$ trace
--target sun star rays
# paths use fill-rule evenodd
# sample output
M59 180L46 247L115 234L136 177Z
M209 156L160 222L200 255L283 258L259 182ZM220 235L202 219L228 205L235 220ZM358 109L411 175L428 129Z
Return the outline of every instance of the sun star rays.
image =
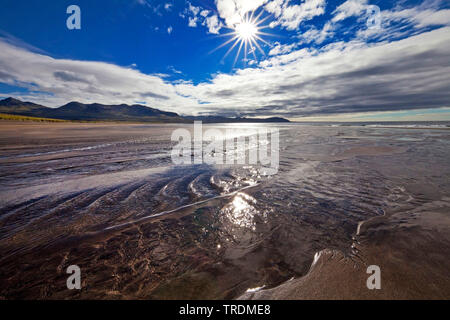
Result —
M263 10L256 16L254 16L255 11L245 15L240 22L226 28L233 30L220 36L227 37L232 37L213 50L211 53L230 44L231 46L224 55L223 60L236 48L238 48L234 61L233 68L242 53L242 50L244 54L244 61L248 62L248 55L251 54L256 61L256 51L259 51L262 55L266 55L259 42L269 45L269 43L262 38L263 35L271 36L272 35L261 31L269 26L261 25L267 20L268 16L260 20Z

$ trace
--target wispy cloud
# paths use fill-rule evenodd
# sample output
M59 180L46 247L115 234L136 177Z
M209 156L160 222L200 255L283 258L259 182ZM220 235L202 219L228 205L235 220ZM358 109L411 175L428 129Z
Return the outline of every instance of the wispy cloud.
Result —
M195 28L199 24L208 28L208 33L214 34L218 34L223 26L223 24L215 13L210 15L211 11L193 5L188 1L188 7L179 15L183 18L188 18L188 26Z
M265 7L266 10L274 15L277 18L270 24L271 28L279 25L289 30L294 30L298 28L302 22L310 20L315 17L325 13L326 0L306 0L298 4L291 5L289 0L277 0L275 1L270 1Z
M347 0L342 4L337 7L333 13L334 15L332 21L335 22L344 20L350 17L357 16L361 16L368 8L368 0Z

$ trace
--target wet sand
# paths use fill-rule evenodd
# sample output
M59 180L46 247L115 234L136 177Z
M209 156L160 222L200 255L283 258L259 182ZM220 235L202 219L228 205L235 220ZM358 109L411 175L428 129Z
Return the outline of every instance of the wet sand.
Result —
M214 167L205 165L176 167L170 162L171 132L181 125L86 124L59 123L54 124L14 123L0 123L0 299L232 299L240 297L251 287L275 288L243 296L247 298L295 299L450 298L448 268L449 263L450 151L450 134L448 130L409 130L380 128L280 125L280 169L276 176L266 177L257 166ZM372 291L366 288L366 267L371 264L380 265L382 274L382 290ZM74 263L82 269L82 291L73 291L66 289L67 267ZM231 128L237 132L237 125L213 125L218 129ZM322 252L316 264L310 269L316 252Z
M450 253L450 208L446 198L446 202L437 201L429 205L417 208L402 208L400 212L391 213L386 216L373 218L361 224L358 235L354 238L352 254L345 254L340 251L326 249L317 253L318 259L312 265L307 275L303 277L291 280L275 288L254 292L249 292L243 295L239 299L269 300L274 299L294 300L301 299L331 299L335 300L352 299L381 299L385 300L398 299L450 299L450 289L449 261ZM371 265L376 265L380 267L381 275L381 289L368 289L366 282L371 273L367 274L367 268Z

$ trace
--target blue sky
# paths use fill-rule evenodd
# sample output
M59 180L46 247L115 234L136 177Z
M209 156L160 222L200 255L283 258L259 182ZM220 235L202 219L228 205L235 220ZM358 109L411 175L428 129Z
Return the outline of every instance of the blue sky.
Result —
M0 14L0 97L10 96L54 107L73 101L109 103L139 103L184 114L211 114L259 116L282 116L294 119L338 119L380 117L380 112L386 112L382 118L405 118L405 114L425 119L437 118L450 120L450 13L448 1L430 0L421 1L317 0L201 0L184 1L178 0L42 1L2 0ZM250 16L259 24L259 38L238 54L239 44L230 51L234 42L226 43ZM67 7L74 4L81 8L81 30L70 30L66 27Z

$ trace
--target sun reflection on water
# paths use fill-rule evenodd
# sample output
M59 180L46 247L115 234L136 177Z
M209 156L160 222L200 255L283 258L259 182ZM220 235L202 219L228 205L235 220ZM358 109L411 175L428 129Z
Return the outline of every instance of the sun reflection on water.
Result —
M255 224L254 218L259 212L253 205L257 204L257 200L251 196L242 192L239 192L234 196L233 201L225 206L221 211L222 216L224 217L235 226L247 228L254 230L256 229Z

